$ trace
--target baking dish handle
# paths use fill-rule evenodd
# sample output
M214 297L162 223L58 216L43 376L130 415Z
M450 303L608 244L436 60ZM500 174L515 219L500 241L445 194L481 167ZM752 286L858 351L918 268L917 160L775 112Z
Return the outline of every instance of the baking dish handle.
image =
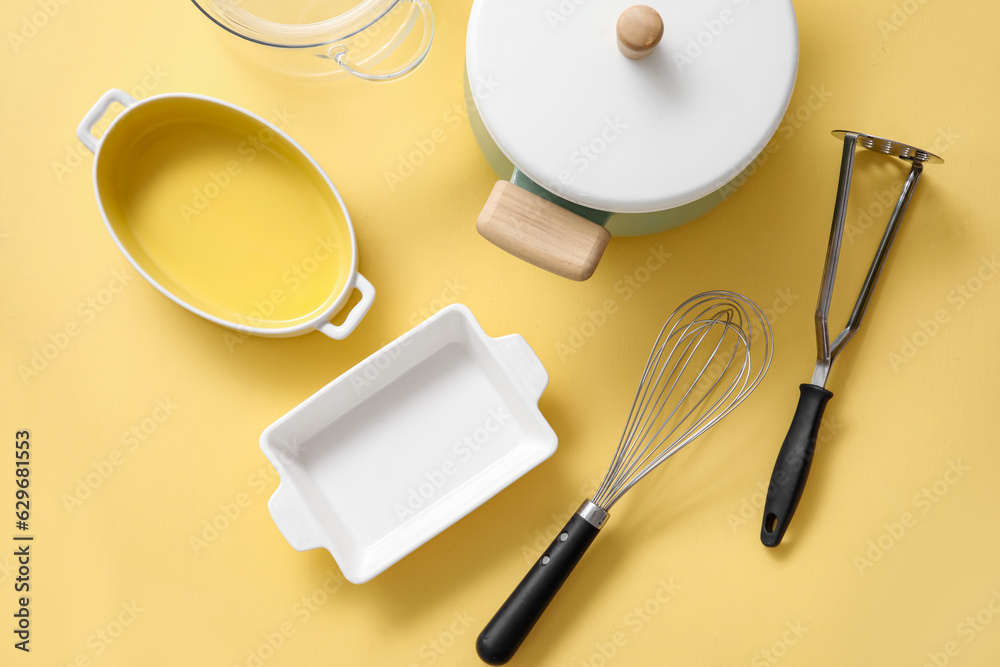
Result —
M523 337L518 334L512 334L495 339L503 357L514 371L529 393L536 399L540 397L548 383L549 378L547 371L535 352Z
M273 520L282 534L292 547L300 552L322 546L320 536L309 520L301 511L302 503L297 492L280 482L278 487L268 502L268 508Z
M396 80L405 76L413 71L426 59L432 44L434 32L434 22L432 10L426 0L404 0L416 4L419 15L422 20L424 30L421 42L414 55L405 63L393 69L381 72L365 71L357 65L350 62L348 46L342 44L330 48L327 54L321 54L321 57L332 59L346 72L358 78L369 81L380 82Z
M331 338L337 340L342 340L352 333L369 310L375 297L375 289L373 285L358 272L353 286L361 292L361 299L348 314L342 325L335 325L328 321L318 324L317 329Z
M96 153L99 141L92 133L93 128L105 114L112 103L117 102L126 108L137 103L136 99L120 89L111 89L106 92L94 105L84 117L77 129L77 136L81 141L92 153Z

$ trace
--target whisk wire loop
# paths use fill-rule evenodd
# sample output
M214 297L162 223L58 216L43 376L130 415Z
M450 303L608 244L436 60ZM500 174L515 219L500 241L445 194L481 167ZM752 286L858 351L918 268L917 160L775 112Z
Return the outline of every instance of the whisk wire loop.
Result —
M758 385L769 367L772 354L771 331L766 316L756 304L733 292L715 291L693 297L680 306L660 330L643 371L627 421L610 466L592 502L607 511L631 488L659 465L682 449L727 415Z

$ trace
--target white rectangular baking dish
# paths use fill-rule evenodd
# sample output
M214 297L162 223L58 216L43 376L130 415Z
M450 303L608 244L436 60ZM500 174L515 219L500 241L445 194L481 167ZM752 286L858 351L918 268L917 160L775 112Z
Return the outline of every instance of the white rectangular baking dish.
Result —
M300 551L321 547L328 549L349 581L359 584L368 581L499 492L552 454L557 448L557 438L536 404L548 381L546 369L521 335L489 338L466 306L455 303L441 311L355 366L268 427L261 436L261 448L282 479L268 504L273 519L291 546Z

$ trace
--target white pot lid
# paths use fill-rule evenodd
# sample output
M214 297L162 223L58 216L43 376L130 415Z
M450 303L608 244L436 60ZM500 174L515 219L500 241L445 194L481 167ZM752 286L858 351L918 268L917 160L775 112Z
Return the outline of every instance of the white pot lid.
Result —
M584 206L613 212L643 212L664 210L692 202L724 186L752 162L778 128L791 97L797 69L798 41L794 10L790 0L647 0L664 22L663 38L646 59L630 60L619 51L616 39L616 20L635 0L475 0L469 21L467 45L467 69L477 109L489 134L512 163L532 180L564 198Z

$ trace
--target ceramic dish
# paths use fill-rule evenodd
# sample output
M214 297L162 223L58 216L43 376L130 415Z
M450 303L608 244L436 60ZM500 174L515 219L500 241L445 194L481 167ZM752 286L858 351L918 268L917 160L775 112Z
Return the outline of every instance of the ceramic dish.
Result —
M536 405L549 379L546 370L522 336L514 334L495 339L487 336L467 307L455 304L444 309L342 375L267 428L261 436L261 448L280 476L281 482L268 504L272 517L291 546L299 551L322 547L328 549L349 581L360 583L368 581L509 485L555 452L558 439Z
M94 184L98 206L111 237L139 274L175 303L217 324L258 336L287 337L318 330L337 340L351 333L371 307L376 289L358 272L355 233L343 199L318 163L289 136L270 122L224 101L193 94L162 94L139 101L114 88L103 95L81 122L76 134L95 155ZM125 107L98 140L92 129L116 101ZM363 295L339 326L329 322L342 308L355 288Z

